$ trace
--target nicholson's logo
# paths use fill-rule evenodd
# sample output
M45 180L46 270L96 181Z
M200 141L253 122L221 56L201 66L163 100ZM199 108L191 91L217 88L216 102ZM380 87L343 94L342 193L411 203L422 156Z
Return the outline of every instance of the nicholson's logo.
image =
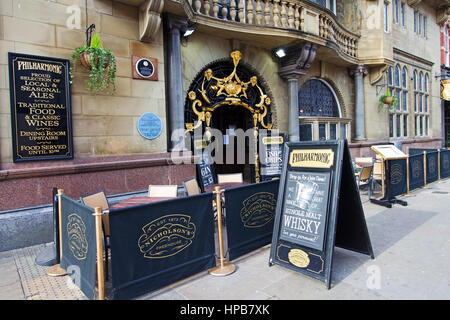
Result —
M450 160L448 155L444 155L442 165L443 165L443 169L446 170L448 170L450 166Z
M412 174L415 179L417 179L421 176L423 176L423 171L422 173L423 166L420 161L417 160L412 162Z
M428 164L429 172L433 174L436 173L437 168L436 167L436 163L434 160L433 162L434 158L432 160L431 157L430 156L430 160L432 161L428 161Z
M67 229L68 243L69 248L73 255L77 260L82 260L86 259L88 250L88 244L86 236L86 227L81 217L75 213L71 213L68 217Z
M138 240L138 245L145 258L165 258L174 255L187 248L192 242L192 240L195 236L196 228L195 224L190 221L191 217L186 215L178 214L174 214L161 217L145 225L142 229L143 233Z
M264 192L258 192L247 198L243 202L243 206L240 212L241 219L245 227L252 228L256 228L264 226L274 218L276 206L276 199L274 193Z
M397 184L401 182L403 177L403 175L402 166L399 164L393 164L391 168L391 183L393 184Z

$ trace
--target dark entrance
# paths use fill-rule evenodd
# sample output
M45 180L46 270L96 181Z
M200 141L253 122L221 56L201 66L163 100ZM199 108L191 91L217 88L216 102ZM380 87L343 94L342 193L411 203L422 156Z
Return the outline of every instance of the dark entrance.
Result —
M222 106L215 110L213 114L211 127L220 130L222 133L224 141L223 150L223 164L215 164L215 172L219 174L230 173L243 173L244 179L247 183L253 181L252 174L252 166L250 165L249 148L249 141L247 137L245 140L245 150L238 150L238 148L243 148L242 143L240 144L235 134L237 129L241 129L244 133L249 129L253 129L251 112L240 106ZM238 153L243 151L245 151L245 163L238 163ZM234 160L231 161L227 160L227 152L229 158Z

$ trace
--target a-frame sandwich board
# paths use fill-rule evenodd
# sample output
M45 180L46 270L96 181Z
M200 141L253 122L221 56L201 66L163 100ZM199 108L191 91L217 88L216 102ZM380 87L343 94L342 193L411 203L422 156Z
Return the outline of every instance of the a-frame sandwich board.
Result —
M331 286L331 277L333 253L335 246L369 255L373 260L374 257L363 209L353 170L350 154L346 140L305 142L290 142L285 145L284 154L284 161L279 190L270 255L269 265L277 264L318 280L324 282L329 290Z

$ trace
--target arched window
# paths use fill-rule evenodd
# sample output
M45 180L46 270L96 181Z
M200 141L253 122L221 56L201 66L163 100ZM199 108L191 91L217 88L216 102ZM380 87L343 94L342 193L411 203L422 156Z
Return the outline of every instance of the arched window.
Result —
M416 76L417 83L414 87L415 107L415 136L425 136L429 135L429 75L420 71L418 74L418 79ZM417 74L416 70L414 74Z
M390 110L389 119L389 136L392 138L400 137L404 137L408 136L408 115L407 86L407 71L406 67L402 67L398 64L394 67L393 76L393 81L388 80L392 77L392 67L389 67L387 74L388 82L388 86L392 95L396 96L398 103L394 110Z
M321 79L310 79L303 84L298 93L299 103L300 129L300 141L323 140L328 140L343 139L347 138L349 130L349 123L348 119L342 119L339 103L333 90L327 82Z
M306 116L309 117L339 117L339 108L334 94L328 85L322 81L317 79L313 79L306 82L301 88L299 92L299 113L300 117Z

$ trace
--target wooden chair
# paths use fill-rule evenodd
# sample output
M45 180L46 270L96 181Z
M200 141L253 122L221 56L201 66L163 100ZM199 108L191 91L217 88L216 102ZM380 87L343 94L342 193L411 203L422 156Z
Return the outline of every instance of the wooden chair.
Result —
M372 178L373 169L373 165L369 166L366 166L361 169L360 173L357 177L357 184L360 191L363 187L368 187L368 193L370 199L372 191L372 186L373 186L372 182L373 176Z
M232 182L236 182L243 183L243 174L241 173L233 173L231 174L218 174L217 176L217 180L219 184L222 183Z
M81 203L87 206L92 208L99 207L103 210L105 210L109 207L109 203L106 196L105 191L101 191L96 193L89 195L80 198ZM105 272L106 274L105 279L108 280L108 258L109 256L108 251L110 247L109 239L110 235L109 218L109 214L102 214L102 223L104 239L105 255Z
M200 194L201 192L197 181L196 178L192 178L185 181L183 181L183 185L186 191L188 196Z
M149 191L148 196L151 197L177 197L178 186L176 185L149 185Z
M379 161L376 161L373 165L372 184L372 190L374 190L374 184L377 183L381 185L381 186L383 190L383 182L384 178L383 169L383 162ZM381 191L384 192L384 190Z

